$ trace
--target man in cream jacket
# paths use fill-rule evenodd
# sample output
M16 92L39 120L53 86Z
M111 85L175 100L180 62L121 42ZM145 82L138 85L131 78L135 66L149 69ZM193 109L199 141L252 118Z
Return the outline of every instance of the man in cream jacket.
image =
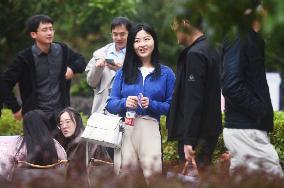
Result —
M131 24L129 20L125 17L117 17L112 20L111 26L111 31L113 43L108 44L105 46L95 51L92 58L89 62L86 68L87 78L87 82L94 90L94 97L92 109L91 113L98 112L102 111L104 108L112 86L112 82L115 74L118 69L122 67L123 62L125 54L128 32L131 28Z

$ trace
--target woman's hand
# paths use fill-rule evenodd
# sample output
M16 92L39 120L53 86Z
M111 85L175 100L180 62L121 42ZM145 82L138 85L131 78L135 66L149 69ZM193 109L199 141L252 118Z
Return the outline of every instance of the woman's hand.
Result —
M138 97L136 96L128 96L126 100L126 107L132 109L136 109L138 104Z
M147 109L149 106L149 98L147 97L142 97L141 100L141 105L143 109Z

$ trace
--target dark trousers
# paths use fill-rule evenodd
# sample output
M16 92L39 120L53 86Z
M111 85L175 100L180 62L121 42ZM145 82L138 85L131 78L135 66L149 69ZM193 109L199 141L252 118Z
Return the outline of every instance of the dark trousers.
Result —
M214 136L204 137L199 139L196 146L193 147L196 153L196 161L198 168L202 170L202 169L207 167L211 164L212 160L212 156L214 151L217 144L219 135L218 136ZM185 160L184 147L184 145L183 140L179 140L178 143L178 153L180 160Z
M178 140L178 152L179 160L181 161L185 161L185 160L184 145L183 140Z

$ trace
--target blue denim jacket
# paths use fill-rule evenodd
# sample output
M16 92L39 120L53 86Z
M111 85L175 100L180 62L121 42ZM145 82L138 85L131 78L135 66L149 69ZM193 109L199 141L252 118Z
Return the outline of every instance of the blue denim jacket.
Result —
M123 117L125 117L126 109L126 98L129 96L138 96L139 93L142 93L144 97L149 97L149 106L147 109L143 109L139 106L136 110L136 114L141 115L147 115L156 119L159 121L161 115L165 115L168 113L170 105L172 98L173 90L174 88L175 76L172 70L168 66L161 65L161 75L157 78L153 78L153 72L146 76L143 86L143 78L140 70L138 76L138 81L133 84L126 84L123 77L122 70L119 70L116 74L113 85L110 97L108 99L106 108L109 112L114 114L118 114Z

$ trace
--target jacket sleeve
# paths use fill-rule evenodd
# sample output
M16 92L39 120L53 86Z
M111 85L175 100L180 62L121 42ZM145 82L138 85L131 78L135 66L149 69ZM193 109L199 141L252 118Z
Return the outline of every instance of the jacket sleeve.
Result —
M97 50L93 53L93 57L92 58L89 62L85 70L87 74L86 78L88 85L94 88L96 88L100 82L103 74L104 67L95 67L97 60L105 58L105 53L106 47L104 47L102 48Z
M108 111L109 112L113 114L122 114L126 113L126 98L123 97L121 93L122 86L123 80L122 70L119 70L116 74L114 80L111 92L111 94L108 100L107 99L107 104L106 108Z
M225 45L224 50L223 63L222 86L222 92L225 98L233 103L237 106L247 114L253 118L261 117L265 115L265 106L249 86L245 79L245 75L244 77L247 62L240 61L241 53L241 47L243 47L240 39L237 39L234 43Z
M17 82L19 82L20 79L22 75L22 71L24 71L24 67L22 67L24 63L22 63L20 58L18 55L13 61L11 65L10 64L5 72L4 71L3 78L3 87L1 92L3 92L4 96L4 102L7 107L12 110L13 114L14 113L20 110L21 107L16 98L13 92L13 89Z
M165 96L165 100L163 101L158 101L149 99L149 108L148 110L152 111L161 115L167 115L169 110L172 99L173 92L174 88L175 79L175 75L171 69L168 69L167 74L166 86L165 91L166 89Z
M84 72L86 66L86 62L85 59L82 55L78 53L73 51L73 50L69 48L69 54L70 52L69 56L70 54L68 65L72 70L75 73L80 73Z
M200 123L203 110L203 102L206 78L206 68L207 70L206 61L206 57L198 53L194 52L188 52L187 57L185 68L184 93L185 98L184 99L184 126L185 124L184 131L183 140L185 145L190 145L194 146L197 141L201 127Z

